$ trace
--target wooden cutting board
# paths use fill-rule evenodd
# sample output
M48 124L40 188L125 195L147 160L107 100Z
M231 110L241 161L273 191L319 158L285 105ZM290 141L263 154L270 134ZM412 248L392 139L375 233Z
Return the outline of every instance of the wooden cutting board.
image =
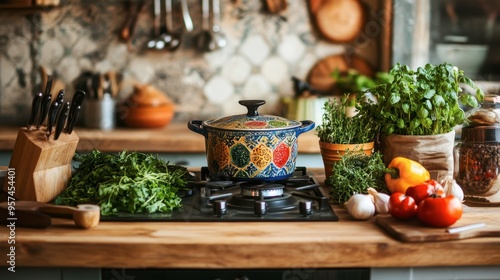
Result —
M344 54L336 54L334 55L330 55L316 62L310 70L307 77L307 81L314 89L335 94L339 94L339 92L335 92L336 79L331 75L336 71L343 73L347 72L349 69L353 69L364 75L371 77L374 75L374 70L364 58L356 54L352 54L348 56Z
M365 26L366 20L366 13L365 8L360 0L309 0L309 9L313 22L323 37L335 43L344 43L349 42L355 39Z
M422 224L417 220L405 221L400 221L395 219L389 215L379 215L375 217L375 223L386 231L390 235L398 240L405 242L419 242L446 241L480 237L500 237L500 208L486 207L485 208L464 206L464 212L460 220L450 227L462 226L479 223L485 223L484 227L479 228L456 233L447 233L445 228L434 228L428 227Z

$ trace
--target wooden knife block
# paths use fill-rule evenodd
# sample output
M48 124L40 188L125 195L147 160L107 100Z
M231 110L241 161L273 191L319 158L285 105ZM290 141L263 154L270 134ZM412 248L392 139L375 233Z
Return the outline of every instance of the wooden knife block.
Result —
M79 138L74 131L70 134L62 133L58 140L53 140L53 135L47 140L45 126L38 130L27 130L27 128L21 128L18 132L9 167L15 169L15 193L14 197L19 200L27 200L47 203L51 201L66 188L71 178L71 163L78 144ZM6 180L4 184L4 190L7 191L8 185Z

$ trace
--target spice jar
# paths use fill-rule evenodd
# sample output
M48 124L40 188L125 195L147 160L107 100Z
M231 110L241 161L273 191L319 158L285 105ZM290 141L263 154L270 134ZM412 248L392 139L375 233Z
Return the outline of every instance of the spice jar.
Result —
M454 149L454 177L458 185L462 187L465 195L484 196L490 196L498 192L500 188L500 180L497 180L500 172L500 100L499 96L486 96L480 108L473 111L466 122L466 126L462 128L461 138Z

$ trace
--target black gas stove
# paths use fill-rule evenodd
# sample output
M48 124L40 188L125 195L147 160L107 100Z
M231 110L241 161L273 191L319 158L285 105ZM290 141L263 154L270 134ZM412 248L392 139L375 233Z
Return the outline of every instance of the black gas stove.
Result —
M194 179L189 182L186 189L181 193L182 199L182 207L170 213L140 214L120 213L110 216L103 216L101 220L138 221L175 221L200 222L265 221L339 221L328 201L328 196L315 178L309 175L305 167L297 167L293 176L285 180L268 182L256 181L232 181L221 178L212 178L207 167L202 167L200 172L193 173Z

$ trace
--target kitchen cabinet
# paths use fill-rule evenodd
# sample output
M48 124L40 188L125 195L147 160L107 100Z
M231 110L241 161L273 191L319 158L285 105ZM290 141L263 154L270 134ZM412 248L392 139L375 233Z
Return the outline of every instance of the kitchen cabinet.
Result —
M157 269L105 269L83 268L18 268L15 273L7 272L2 268L0 275L1 279L20 280L106 280L110 279L121 280L131 280L170 279L174 280L181 279L190 279L209 280L222 279L227 280L246 279L251 280L284 279L343 280L341 279L358 280L403 280L407 279L418 280L492 280L497 279L500 274L500 267L480 266L478 267L463 267L401 268L385 268L335 269L320 269L310 268L295 269L295 274L293 269L283 270L273 269L269 270L259 269L246 270L242 269L235 270L191 269L169 269L165 270Z
M481 81L493 83L490 87L497 88L500 80L500 59L499 52L500 24L496 17L500 10L500 2L495 0L474 1L464 0L423 0L421 1L393 1L392 63L400 62L414 68L430 63L436 64L447 62L455 65L475 81Z
M497 279L500 274L500 267L480 266L478 267L442 267L420 268L385 268L335 269L321 269L309 268L295 269L297 273L293 274L294 269L282 270L274 269L269 270L257 269L219 270L207 269L203 270L189 269L132 269L106 269L84 268L17 268L16 273L6 272L3 267L0 275L1 279L20 280L106 280L110 279L121 280L131 279L138 280L163 279L192 279L207 280L224 279L228 280L245 279L251 280L286 279L343 280L341 279L358 280L403 280L407 279L416 280L492 280ZM299 275L306 277L301 279Z

